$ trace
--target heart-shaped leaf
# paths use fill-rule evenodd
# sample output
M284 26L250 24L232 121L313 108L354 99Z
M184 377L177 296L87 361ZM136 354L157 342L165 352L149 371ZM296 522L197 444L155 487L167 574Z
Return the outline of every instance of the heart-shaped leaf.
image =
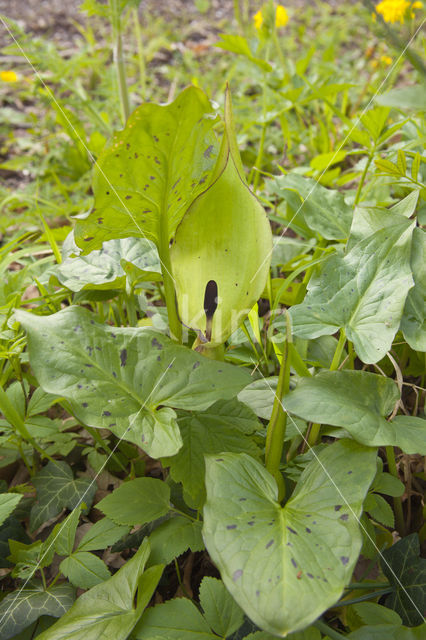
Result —
M406 453L426 453L426 421L408 416L397 416L393 421L388 421L384 418L391 413L400 395L396 385L392 379L368 372L347 370L343 371L323 371L312 377L300 379L295 390L284 397L283 404L288 411L307 420L344 428L357 441L369 446L384 446L391 445L399 447Z
M94 170L93 187L95 198L94 208L86 218L78 221L75 230L75 242L87 253L94 249L99 249L104 241L116 238L144 237L159 245L161 235L168 243L190 203L203 190L216 158L215 140L212 130L214 116L211 105L204 93L199 88L189 87L182 92L173 103L164 106L146 103L135 110L128 120L125 129L115 134L112 140L100 156Z
M327 447L305 469L292 496L283 508L277 500L278 492L275 480L257 461L247 455L226 453L218 457L208 457L206 463L207 501L204 508L204 523L203 534L207 549L221 573L221 577L229 591L248 616L262 629L283 637L288 633L306 627L324 611L336 602L350 578L362 544L362 538L358 523L363 500L376 471L376 451L351 441L341 440Z
M292 307L290 311L294 334L303 338L316 338L323 335L332 335L340 328L344 328L348 339L352 341L358 355L363 362L374 363L381 359L390 348L394 337L399 327L408 291L413 285L410 262L411 238L415 223L401 216L392 215L392 224L359 241L345 256L338 254L327 259L319 273L310 280L307 294L303 303Z
M41 316L21 311L16 312L16 316L28 333L28 342L31 365L43 390L67 397L76 416L85 423L94 427L108 428L115 434L139 445L152 457L174 455L183 444L173 408L204 410L220 398L232 398L250 381L250 374L225 363L214 362L182 346L177 345L164 335L147 328L119 328L98 324L91 313L81 307L70 307L50 316Z

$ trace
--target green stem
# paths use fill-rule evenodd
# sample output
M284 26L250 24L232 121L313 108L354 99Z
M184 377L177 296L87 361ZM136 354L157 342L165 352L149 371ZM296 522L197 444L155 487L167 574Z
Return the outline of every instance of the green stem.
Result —
M393 497L393 502L395 514L396 527L400 535L404 537L405 529L405 525L402 504L401 497ZM388 469L389 473L399 480L399 476L396 464L395 453L393 446L385 446L388 465Z
M125 70L123 51L121 18L118 6L117 0L110 0L111 21L113 26L114 41L113 48L113 54L117 77L123 124L124 126L130 114L130 105Z
M333 358L330 368L330 372L331 371L337 370L340 363L342 354L344 347L346 339L345 331L341 327L339 339Z
M252 186L254 191L256 191L259 182L260 176L260 171L263 158L264 148L266 133L266 125L265 122L262 126L261 136L259 145L259 149L252 172L254 175Z
M344 599L339 601L339 606L346 606L359 603L360 602L371 600L382 596L392 592L394 588L389 587L384 589L365 594L356 598L345 600Z
M362 589L369 590L367 589L387 588L390 586L389 583L381 582L367 582L369 583L361 582L357 582L355 583L351 583L344 589L349 590Z
M146 89L146 69L142 33L139 20L138 11L136 7L133 11L133 19L136 38L138 55L139 73L141 88L142 99L145 99Z
M372 152L368 155L367 161L360 179L356 193L354 202L354 206L355 208L358 204L360 199L361 193L361 191L364 185L369 168L373 159L374 153Z
M286 309L286 339L283 350L282 359L277 388L274 401L271 418L267 428L265 455L266 469L273 475L277 482L280 494L279 497L280 501L284 496L284 484L282 476L280 472L280 464L282 455L287 419L287 414L282 404L282 399L285 394L289 392L290 374L290 366L289 345L292 341L291 330L290 317Z
M164 287L164 295L167 308L170 333L172 339L178 342L182 342L182 326L179 319L177 311L175 290L169 250L168 226L163 219L160 230L159 256L161 264Z
M322 621L318 620L312 624L318 630L332 640L345 640L347 636L344 636Z
M96 428L89 427L88 425L84 425L87 432L91 434L93 438L105 452L109 457L111 457L122 470L122 471L126 471L126 467L122 463L117 455L112 451L108 445L102 438Z
M307 440L308 444L310 448L314 446L317 442L320 432L321 424L319 423L312 423Z

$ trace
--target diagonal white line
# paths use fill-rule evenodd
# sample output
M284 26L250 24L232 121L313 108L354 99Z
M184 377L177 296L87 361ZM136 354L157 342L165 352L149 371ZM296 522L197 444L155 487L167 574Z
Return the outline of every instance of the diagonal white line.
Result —
M315 190L324 174L329 168L340 151L346 143L351 134L358 125L364 115L368 110L375 99L380 93L381 89L396 66L404 55L406 51L421 29L426 22L426 18L425 18L408 42L405 47L389 69L388 72L371 98L361 113L357 118L355 122L337 149L325 168L317 179L305 198L278 237L281 238L287 231L291 223L302 209L305 203ZM257 275L267 261L269 261L273 250L271 249L253 276L251 282L255 279Z
M143 410L151 397L176 359L175 356L168 365L137 412L133 417L125 431L116 444L96 474L73 510L80 506L88 492L94 484L110 459L114 454L123 439L132 426L142 410ZM41 557L32 575L27 578L16 594L14 598L0 620L0 625L4 620L20 595L38 568L44 557L46 556L63 529L65 525L65 519L57 533Z
M421 617L423 618L423 615L411 597L390 565L384 557L382 553L356 514L340 489L320 459L317 453L312 448L312 453L315 459L320 465L328 478L338 493L344 503L348 508L358 523L358 524L374 547L384 564L385 564L404 593ZM301 437L305 443L309 446L309 444L307 440L292 417L286 409L281 399L280 401L281 407L284 410ZM264 381L272 392L277 399L277 397L269 383L268 379L259 371ZM251 363L255 364L254 359Z
M143 231L138 222L109 179L93 155L83 139L70 120L56 99L53 93L27 55L19 42L16 38L2 15L0 15L0 20L3 25L30 67L47 92L49 97L59 110L78 140L80 141L87 153L94 166L96 167L108 184L110 188L119 201L125 211L139 231L142 237L146 239L146 236ZM160 257L159 257L162 268L167 273L175 284L175 280L167 268Z

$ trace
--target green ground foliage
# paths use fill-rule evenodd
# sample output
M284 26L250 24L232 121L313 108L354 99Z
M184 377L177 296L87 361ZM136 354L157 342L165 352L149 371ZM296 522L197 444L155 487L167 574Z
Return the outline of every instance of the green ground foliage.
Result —
M64 51L56 40L31 34L5 15L1 18L5 44L0 72L0 430L0 636L2 640L168 640L377 639L419 640L425 634L426 580L424 506L426 301L425 232L426 215L424 13L421 3L398 0L376 2L290 2L285 7L239 0L219 4L213 1L149 3L136 0L83 1L73 47Z

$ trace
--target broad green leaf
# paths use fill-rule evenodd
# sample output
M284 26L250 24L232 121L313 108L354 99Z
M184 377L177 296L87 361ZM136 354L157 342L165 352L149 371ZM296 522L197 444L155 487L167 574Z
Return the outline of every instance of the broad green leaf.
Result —
M126 265L130 263L139 269L142 275L141 280L155 280L160 277L161 269L157 249L152 242L144 238L130 238L119 240L112 240L105 242L100 250L92 251L88 256L78 256L80 249L74 244L72 233L70 238L65 241L66 255L62 263L56 267L55 273L59 281L70 290L76 292L86 289L101 289L124 288L126 284ZM72 253L77 253L77 257L71 257Z
M376 102L384 106L391 107L404 111L408 109L412 109L416 111L426 111L426 84L418 84L416 85L400 88L395 88L383 94L378 95L375 99Z
M295 390L286 395L282 401L286 410L310 421L342 427L357 441L369 446L397 446L407 453L426 453L425 421L418 418L404 419L410 417L400 416L389 422L384 417L390 414L399 398L399 393L396 385L392 379L368 372L347 370L343 371L322 371L313 377L300 379Z
M420 557L420 547L418 533L413 533L400 540L389 548L384 550L380 562L382 570L393 587L393 592L386 597L384 604L398 613L404 625L413 626L418 625L424 622L424 613L426 609L426 559Z
M204 510L204 540L214 563L218 566L225 585L236 601L256 624L266 631L284 637L287 633L304 628L337 601L350 578L362 544L362 538L358 523L364 497L376 472L376 451L348 440L337 442L327 447L304 471L293 494L283 508L277 500L278 489L272 476L256 461L245 454L223 454L219 457L208 456L206 474L207 500Z
M57 524L54 528L48 540L53 543L56 553L61 556L67 556L71 554L73 549L76 531L80 516L81 508L75 507L65 520Z
M108 518L103 518L96 522L83 537L78 545L77 549L80 551L90 551L103 549L114 544L129 532L130 528L129 526L118 525Z
M19 494L5 493L0 494L0 524L1 526L8 516L13 512L15 508L22 498L23 496Z
M289 174L275 178L269 184L269 189L278 196L285 199L295 213L304 220L306 225L312 230L317 232L326 239L346 239L349 234L352 218L352 208L346 204L343 196L340 192L325 188L312 179L306 178L297 174Z
M134 479L124 483L100 501L96 506L111 520L121 525L129 525L144 524L167 514L170 509L170 490L168 485L161 480L148 477Z
M190 206L176 232L176 236L170 253L175 284L179 316L183 324L197 331L199 341L213 347L221 345L239 326L262 294L267 280L272 250L272 235L268 219L262 206L248 186L244 175L233 126L229 91L227 91L225 102L225 130L220 153L211 179L206 189Z
M258 417L269 420L271 416L273 404L277 386L278 379L277 375L272 377L256 380L247 385L238 395L238 400L248 406Z
M380 473L376 478L373 484L374 491L380 493L390 496L397 497L402 496L405 490L405 486L400 480L389 473ZM394 421L399 418L395 418Z
M303 338L316 338L323 335L332 335L340 328L344 328L348 339L352 341L359 357L364 363L374 363L381 359L390 348L394 337L399 327L408 290L413 286L410 263L411 237L415 223L400 216L395 216L395 223L361 240L344 256L338 254L330 256L316 275L311 278L304 302L290 309L294 334Z
M414 228L412 245L411 266L415 285L408 294L403 315L401 322L401 327L404 337L412 349L419 351L426 351L426 233L420 227Z
M81 595L68 612L54 625L45 632L38 636L38 640L97 640L103 638L114 638L114 640L126 640L149 601L161 576L162 567L155 566L143 573L144 567L149 554L149 543L147 538L133 557L116 573L110 578ZM134 607L134 600L137 589L138 593L137 608Z
M74 479L71 467L64 461L51 461L33 477L33 483L37 491L37 499L31 510L30 519L30 527L33 532L46 521L58 515L64 507L71 510L83 502L89 508L97 489L96 483L85 478Z
M325 171L335 164L342 162L347 156L347 151L343 150L336 151L331 151L326 153L322 153L314 157L310 162L310 166L317 171Z
M108 428L116 435L140 446L152 457L172 455L183 445L174 413L169 407L196 410L205 410L220 398L227 399L236 395L250 380L250 374L229 364L211 361L185 347L177 345L164 335L147 328L120 328L98 324L91 313L80 307L71 307L47 317L19 311L15 314L28 333L30 361L39 383L46 390L66 397L78 419L91 426Z
M273 236L273 250L271 262L271 267L284 265L294 260L298 256L306 254L313 248L315 242L312 238L309 242L304 242L299 239L283 236Z
M371 493L367 496L364 505L364 511L370 515L372 519L390 528L393 528L395 524L395 520L393 511L391 507L382 496Z
M204 618L196 607L189 599L183 598L177 598L147 609L135 629L134 636L137 640L160 640L160 638L167 640L217 640L217 635L213 634Z
M6 595L0 604L0 637L4 640L14 639L18 634L42 615L47 615L59 618L69 610L74 601L75 595L73 587L67 583L57 584L47 590L43 588L41 581L33 581L20 590Z
M211 629L219 636L225 638L232 634L243 624L244 618L243 612L227 591L222 581L215 578L206 576L202 580L199 591L200 603L204 612L204 616Z
M388 608L373 602L360 602L352 606L358 616L365 625L384 624L388 624L401 625L401 618L397 613Z
M201 506L205 498L205 469L204 454L218 454L223 451L238 452L244 452L255 457L260 458L260 451L251 439L247 436L262 426L253 412L243 404L235 400L225 402L218 402L204 412L196 412L180 417L178 422L183 442L183 446L174 457L164 459L164 465L169 466L172 478L177 482L181 482L185 490L191 497L195 505Z
M426 623L419 626L410 628L399 624L376 624L363 626L347 636L348 640L423 640L426 632Z
M150 536L151 554L148 562L148 566L160 563L166 565L190 548L192 552L204 550L204 545L201 534L201 521L192 521L188 518L179 515L169 519L158 526Z
M84 589L88 589L110 578L110 573L104 562L100 558L93 554L86 551L77 551L63 560L60 565L60 570L69 580L75 586Z
M75 241L87 254L93 249L99 249L104 241L117 238L125 238L133 236L147 238L158 245L161 237L168 244L189 205L202 191L215 162L216 152L212 127L214 120L211 106L203 91L194 87L188 87L171 104L163 106L146 103L135 110L128 120L125 129L115 134L112 140L102 153L94 169L93 188L95 199L94 208L84 220L78 220L75 231Z

